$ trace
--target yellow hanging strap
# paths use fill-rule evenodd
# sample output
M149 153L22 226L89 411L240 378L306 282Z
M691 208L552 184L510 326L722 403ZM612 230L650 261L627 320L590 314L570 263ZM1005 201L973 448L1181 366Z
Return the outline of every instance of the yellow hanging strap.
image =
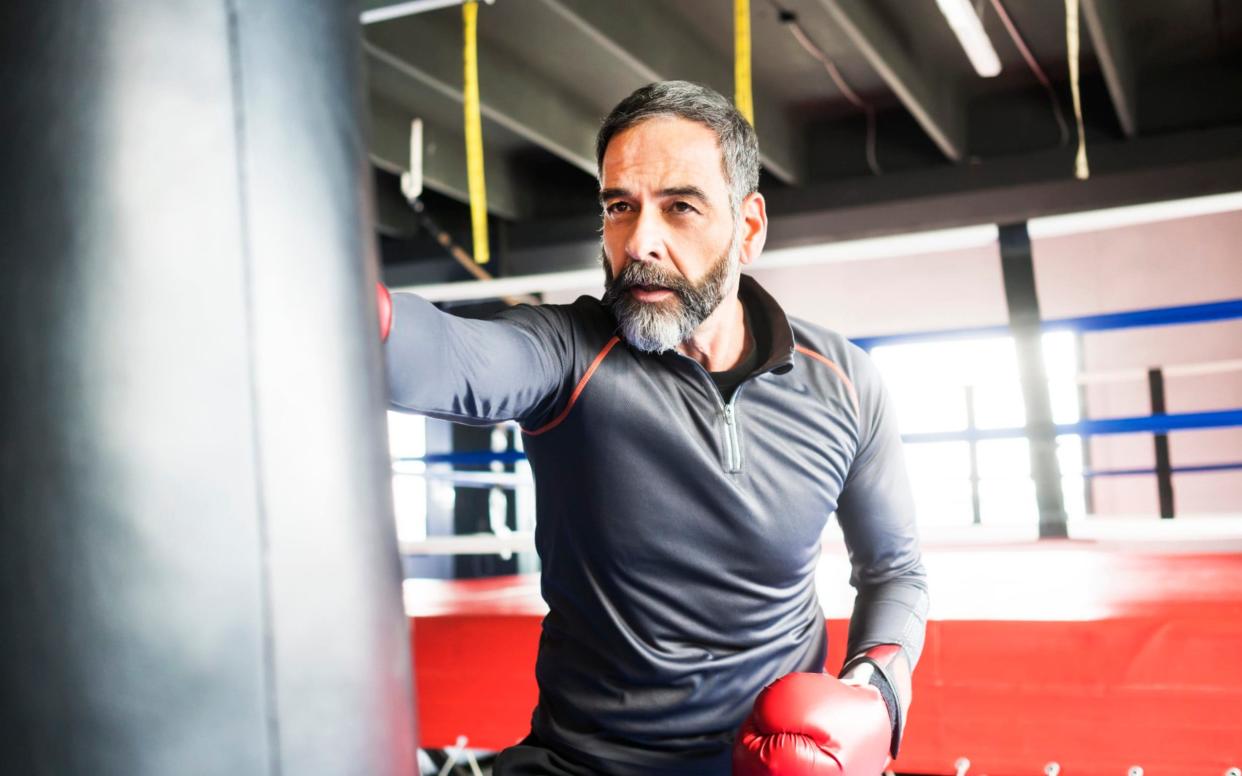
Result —
M484 171L479 92L477 56L477 19L478 5L475 0L466 0L463 5L464 49L464 108L468 193L470 202L474 258L477 264L486 264L490 259L487 223L487 204Z
M738 110L753 126L754 122L751 70L751 50L750 5L749 0L734 0L735 53L734 57L735 73L735 104Z
M1079 32L1079 0L1065 0L1066 10L1066 25L1067 51L1073 106L1078 137L1078 146L1075 161L1075 177L1080 180L1086 180L1089 176L1080 93L1079 60L1080 37Z

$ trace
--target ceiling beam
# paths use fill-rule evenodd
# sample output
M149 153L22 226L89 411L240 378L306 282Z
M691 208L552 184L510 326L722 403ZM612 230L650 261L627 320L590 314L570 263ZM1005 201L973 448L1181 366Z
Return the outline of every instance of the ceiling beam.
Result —
M1242 127L1229 127L1095 144L1092 148L1092 176L1084 182L1072 177L1073 149L1060 149L988 161L980 164L829 183L803 189L795 196L775 191L768 197L768 211L771 215L768 242L770 248L786 248L844 239L950 228L982 223L1012 223L1038 217L1213 194L1242 191Z
M540 0L543 4L572 25L596 45L601 56L608 56L638 85L669 79L690 80L708 85L725 95L734 94L732 59L719 54L655 5L642 3L627 4L623 13L618 13L618 6L593 0ZM786 113L758 87L755 96L755 127L760 140L761 161L768 172L785 183L798 183L804 175L802 132Z
M521 63L493 46L482 45L477 52L482 116L594 176L594 139L599 119L592 112L578 105L553 84L534 77ZM461 28L454 17L433 14L367 26L365 30L367 52L455 103L463 104Z
M946 74L940 71L931 63L917 61L884 19L876 13L871 0L818 0L834 21L947 157L956 163L962 161L966 152L966 104Z
M1136 85L1132 61L1120 21L1120 4L1115 0L1082 0L1082 13L1121 128L1126 137L1131 138L1137 134Z

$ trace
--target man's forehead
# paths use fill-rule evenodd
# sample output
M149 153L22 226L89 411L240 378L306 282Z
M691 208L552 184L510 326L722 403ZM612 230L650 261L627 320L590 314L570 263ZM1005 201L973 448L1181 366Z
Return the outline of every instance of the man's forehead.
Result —
M601 188L670 187L694 185L709 191L726 188L721 151L714 131L704 124L677 117L653 117L617 133L610 141L603 157Z

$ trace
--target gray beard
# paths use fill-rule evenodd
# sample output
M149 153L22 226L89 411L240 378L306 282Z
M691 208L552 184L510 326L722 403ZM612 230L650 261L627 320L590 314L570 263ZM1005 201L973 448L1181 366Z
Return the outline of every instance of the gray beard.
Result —
M725 291L739 270L740 251L736 234L728 248L696 284L680 275L643 262L630 262L615 279L606 255L600 251L605 275L605 291L602 301L612 312L626 341L639 350L654 353L671 350L689 339L698 328L717 308L723 300ZM673 297L657 303L640 302L628 292L635 285L651 285L664 287L673 292Z

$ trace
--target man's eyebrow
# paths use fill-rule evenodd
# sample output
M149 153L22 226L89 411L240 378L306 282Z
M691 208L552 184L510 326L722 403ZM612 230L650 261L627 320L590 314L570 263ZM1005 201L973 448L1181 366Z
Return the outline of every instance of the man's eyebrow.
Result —
M699 187L692 185L685 185L662 189L658 193L660 197L685 197L694 198L706 203L710 201L705 192Z
M681 185L662 189L656 193L661 197L681 197L694 198L706 203L710 201L706 193L699 187L692 185ZM599 199L602 203L614 199L632 197L631 191L623 188L607 188L599 191Z

